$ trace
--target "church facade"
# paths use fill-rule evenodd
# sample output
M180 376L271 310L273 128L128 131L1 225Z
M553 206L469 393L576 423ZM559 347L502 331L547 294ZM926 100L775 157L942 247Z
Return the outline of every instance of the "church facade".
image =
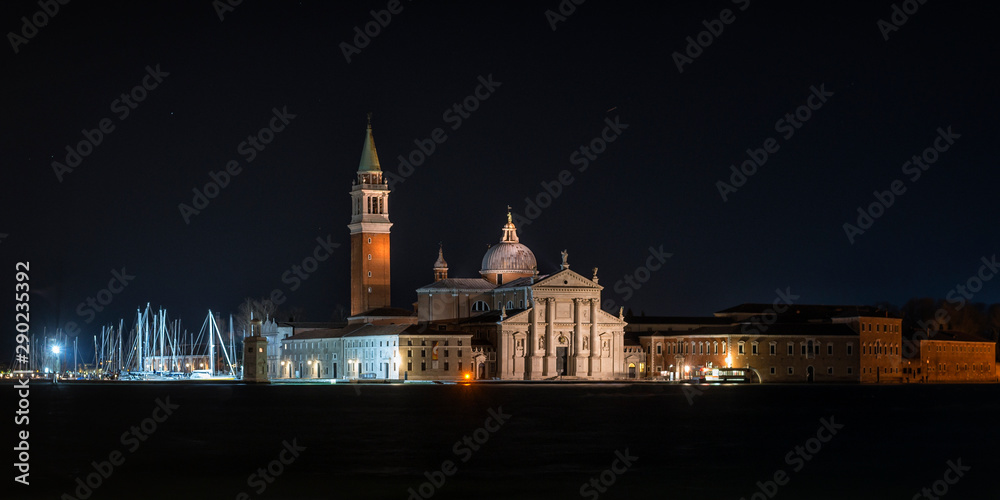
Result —
M509 212L499 243L490 247L484 256L479 278L449 278L442 250L433 267L435 281L417 289L416 311L419 323L441 324L473 333L473 339L493 346L493 359L480 360L486 365L477 366L477 375L485 373L487 377L513 380L572 379L613 379L622 377L627 372L624 363L624 320L600 309L602 287L598 282L595 267L592 277L588 278L570 269L568 255L564 250L560 270L548 275L539 274L535 257L529 248L520 242Z

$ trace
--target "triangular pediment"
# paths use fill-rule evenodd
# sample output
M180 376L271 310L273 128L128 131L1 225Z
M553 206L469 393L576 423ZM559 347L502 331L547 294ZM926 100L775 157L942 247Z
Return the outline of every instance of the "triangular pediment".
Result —
M565 288L603 290L602 286L569 269L565 269L549 276L535 283L533 287L540 288Z
M502 321L515 323L530 322L530 308L519 312L516 314L507 317Z
M628 323L623 319L618 316L603 310L604 309L598 309L597 314L597 323L608 323L612 324L619 323L624 327Z

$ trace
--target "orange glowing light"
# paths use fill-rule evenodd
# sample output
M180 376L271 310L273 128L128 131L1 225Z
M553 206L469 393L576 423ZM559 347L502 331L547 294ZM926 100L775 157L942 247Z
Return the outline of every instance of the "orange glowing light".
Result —
M471 378L471 374L469 373L465 373L464 376L465 379L468 380Z

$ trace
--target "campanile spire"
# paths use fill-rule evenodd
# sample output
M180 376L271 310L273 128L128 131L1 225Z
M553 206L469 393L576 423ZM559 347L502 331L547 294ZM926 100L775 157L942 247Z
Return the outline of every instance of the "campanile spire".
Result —
M390 191L383 177L374 143L371 124L371 116L369 112L363 148L357 174L358 178L350 193L352 200L352 217L349 227L351 238L351 315L357 315L373 309L390 306L390 229L392 225L388 216L388 196Z

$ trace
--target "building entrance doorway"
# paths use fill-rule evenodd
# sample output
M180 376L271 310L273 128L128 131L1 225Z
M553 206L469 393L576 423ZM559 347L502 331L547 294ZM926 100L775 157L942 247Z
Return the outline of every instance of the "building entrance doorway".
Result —
M566 375L567 355L568 347L556 347L556 371L558 375Z
M634 363L630 363L628 367L628 378L635 378L636 376L636 367Z
M807 382L811 382L810 383L814 381L814 367L812 366L808 366L807 369Z

